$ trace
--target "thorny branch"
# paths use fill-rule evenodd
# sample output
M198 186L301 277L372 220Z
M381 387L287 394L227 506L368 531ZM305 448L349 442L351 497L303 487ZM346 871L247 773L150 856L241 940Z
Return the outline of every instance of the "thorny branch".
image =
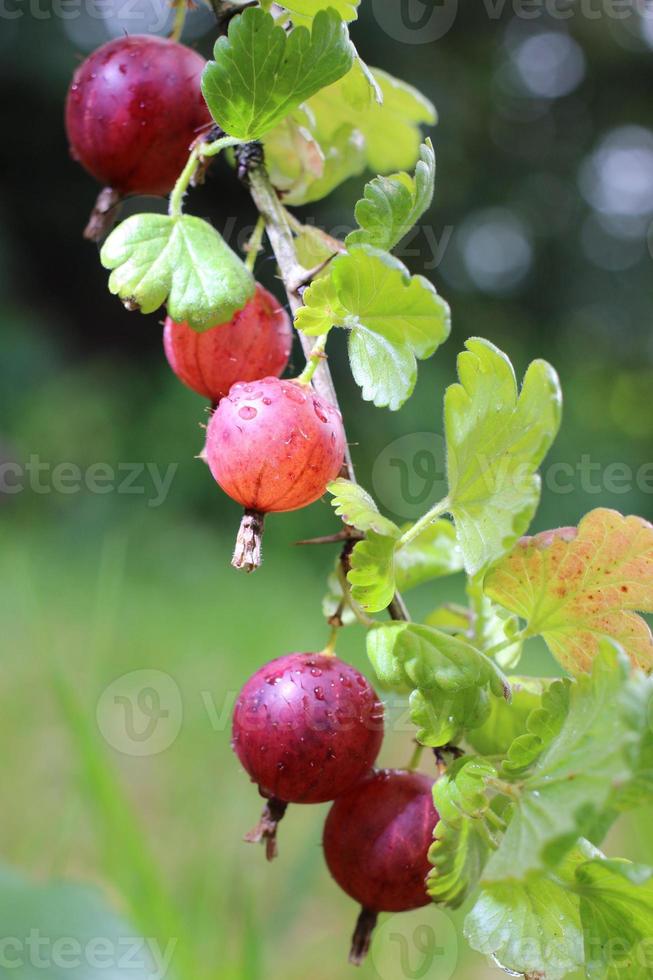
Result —
M270 180L265 167L263 147L256 142L237 148L236 153L240 178L248 184L253 201L265 221L267 234L274 253L287 294L293 316L302 305L301 289L311 281L311 272L303 268L298 261L293 234L286 212ZM323 358L315 372L312 383L320 397L339 408L338 398L327 361ZM410 617L401 595L397 592L388 608L389 615L396 620L408 621ZM349 571L349 558L357 533L354 529L348 529L347 538L341 557L345 571ZM353 483L356 479L351 454L347 446L342 474ZM298 330L299 339L307 361L311 356L315 341Z

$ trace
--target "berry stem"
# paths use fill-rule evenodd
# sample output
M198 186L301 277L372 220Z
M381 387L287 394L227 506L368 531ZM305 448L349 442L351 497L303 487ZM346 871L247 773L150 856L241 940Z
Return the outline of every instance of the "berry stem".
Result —
M183 199L198 168L201 160L215 156L226 148L238 145L242 141L226 136L209 143L199 141L192 148L187 162L176 182L170 196L168 213L170 217L180 217L183 212Z
M399 549L411 543L433 524L440 517L449 511L450 505L448 498L445 498L432 508L403 534L398 542L397 548Z
M173 0L172 6L175 11L175 15L172 30L170 34L170 39L177 42L181 40L185 23L187 11L187 0Z
M307 385L311 383L317 369L322 361L325 357L325 351L328 335L328 333L318 338L313 347L304 369L296 380L298 384Z
M424 749L423 745L419 743L415 743L415 748L413 752L409 763L407 767L408 771L413 771L417 769L419 765Z
M199 159L199 150L198 146L194 146L190 153L188 160L184 168L176 182L169 200L169 217L181 217L183 210L183 199L198 165Z
M262 249L262 243L265 232L265 221L260 215L253 232L246 246L246 258L245 263L250 272L254 273L254 270L258 256Z
M353 965L360 966L366 957L370 947L372 935L377 923L378 914L371 910L363 907L358 918L352 939L352 943L348 961Z

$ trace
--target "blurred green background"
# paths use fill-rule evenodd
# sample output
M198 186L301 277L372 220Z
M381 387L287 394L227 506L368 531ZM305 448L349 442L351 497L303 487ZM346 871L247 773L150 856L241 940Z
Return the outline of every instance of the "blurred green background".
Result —
M7 796L0 812L1 861L40 878L63 876L100 885L143 935L179 938L178 974L187 979L349 976L345 955L356 909L331 882L322 862L320 837L325 807L292 808L281 829L281 860L267 867L259 850L239 842L258 815L259 799L230 752L228 717L237 689L258 665L289 650L318 649L327 638L319 607L332 552L294 549L293 541L337 528L328 503L269 520L264 569L246 581L228 567L239 511L220 493L198 460L207 407L175 380L164 362L158 318L128 314L110 294L95 249L80 238L97 187L69 158L62 120L66 88L79 57L112 35L164 29L164 16L153 0L129 4L11 2L0 11L0 67L3 107L0 249L0 473L2 655L0 724ZM400 456L412 498L423 499L441 476L442 389L454 379L456 355L469 335L486 336L509 353L520 375L531 358L544 355L560 372L566 401L564 425L547 469L537 529L577 522L583 511L602 505L652 518L651 224L653 207L653 15L643 17L646 5L551 4L525 18L518 4L365 0L353 35L366 61L414 83L438 105L441 121L433 135L439 162L435 205L417 236L400 253L412 270L432 277L453 308L453 337L432 362L422 366L416 395L397 416L360 403L338 337L329 349L359 476L395 518L413 518L389 459ZM486 978L498 969L463 949L459 916L427 910L445 952L423 960L410 943L425 912L392 919L392 936L385 926L361 977ZM251 204L223 160L188 205L227 232L234 247L255 218ZM618 825L607 844L608 853L652 861L648 812ZM362 179L302 215L337 234L350 226ZM382 761L393 766L408 762L411 732L397 704ZM416 615L460 594L461 582L453 580L410 597ZM190 17L186 40L209 55L212 18L200 10ZM339 652L364 668L362 636L355 627L342 640ZM281 297L272 261L262 259L256 274ZM526 668L554 673L554 664L536 647ZM396 933L406 937L413 960L400 968ZM160 726L152 742L133 737L153 720ZM157 692L173 706L167 718L157 716ZM130 487L120 486L132 464L143 467ZM88 492L87 476L99 477L104 492ZM165 492L156 491L153 474L171 481ZM130 704L135 729L125 728Z

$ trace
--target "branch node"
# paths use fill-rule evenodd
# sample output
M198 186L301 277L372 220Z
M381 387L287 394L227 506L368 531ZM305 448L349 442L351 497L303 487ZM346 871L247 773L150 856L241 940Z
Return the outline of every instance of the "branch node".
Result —
M259 568L262 562L262 542L265 514L252 510L245 510L238 533L234 552L231 564L235 568L250 573Z

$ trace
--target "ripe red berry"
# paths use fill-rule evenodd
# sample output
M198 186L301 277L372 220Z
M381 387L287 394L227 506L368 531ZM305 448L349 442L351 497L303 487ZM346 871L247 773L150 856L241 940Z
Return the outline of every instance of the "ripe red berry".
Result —
M332 800L356 783L374 764L383 740L383 706L369 682L356 669L333 656L325 654L293 653L270 662L251 677L242 689L234 709L232 746L243 766L262 794L270 800L265 817L277 815L271 826L263 825L253 839L267 838L269 857L274 853L274 831L287 803L318 803Z
M132 194L165 195L170 192L187 159L190 145L211 118L201 92L200 81L205 62L199 54L171 40L149 35L133 35L110 41L91 54L75 72L66 103L66 124L72 155L99 181L124 195Z
M324 853L330 872L342 889L363 906L353 943L351 958L356 963L362 961L369 945L372 930L379 912L400 912L418 908L429 903L425 882L430 866L427 855L438 818L432 799L433 780L422 773L396 770L381 770L370 774L335 801L328 815L324 830Z
M339 474L344 460L345 438L341 417L337 409L319 398L310 387L269 377L257 382L234 385L215 411L208 425L205 456L214 478L226 493L248 510L262 514L295 510L308 505L324 494L327 484Z
M253 381L271 375L280 376L286 368L292 344L292 328L289 316L273 295L258 284L254 298L227 323L216 326L204 332L197 332L184 323L176 323L169 317L165 320L164 335L164 348L169 364L181 381L194 391L216 402L226 395L236 382Z

